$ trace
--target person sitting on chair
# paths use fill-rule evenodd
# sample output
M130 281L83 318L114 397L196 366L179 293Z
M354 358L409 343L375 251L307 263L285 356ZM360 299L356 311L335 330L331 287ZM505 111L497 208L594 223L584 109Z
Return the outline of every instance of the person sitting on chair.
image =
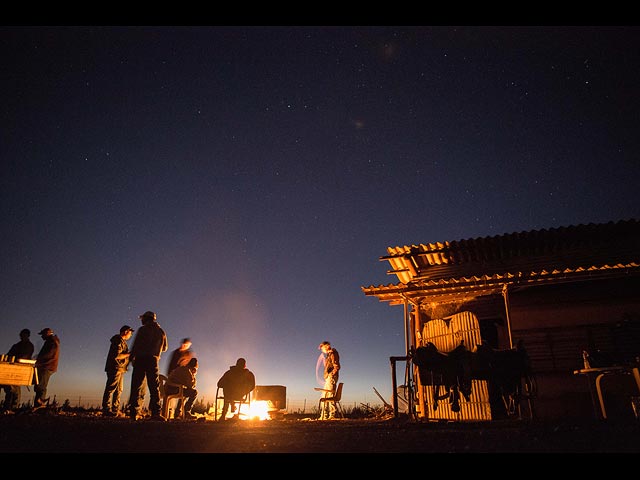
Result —
M184 386L184 395L187 399L183 408L179 402L175 413L174 418L179 418L181 415L181 408L185 409L184 419L194 419L197 417L190 412L197 397L196 382L196 376L198 368L198 358L192 357L186 365L181 365L175 368L168 377L168 382ZM166 385L166 394L171 395L178 392L178 387Z
M217 382L217 386L223 389L224 401L220 419L225 420L229 407L236 402L242 401L255 387L255 377L253 373L246 368L246 360L243 358L238 358L236 365L229 368Z
M189 362L195 356L193 350L191 349L192 345L191 339L187 337L182 339L180 347L173 351L171 355L167 371L167 376L168 378L174 369L179 366L186 366ZM181 411L183 405L183 400L179 398L176 408L177 411Z

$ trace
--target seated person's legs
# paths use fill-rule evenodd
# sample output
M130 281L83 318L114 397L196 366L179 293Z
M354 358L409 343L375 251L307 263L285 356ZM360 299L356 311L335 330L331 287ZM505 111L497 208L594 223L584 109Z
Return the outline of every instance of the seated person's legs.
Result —
M196 399L198 393L196 389L188 388L189 387L185 388L185 395L187 398L185 406L185 412L187 413L191 413L191 410Z
M227 399L225 398L222 409L220 420L226 420L227 410L228 412L229 407L229 403Z

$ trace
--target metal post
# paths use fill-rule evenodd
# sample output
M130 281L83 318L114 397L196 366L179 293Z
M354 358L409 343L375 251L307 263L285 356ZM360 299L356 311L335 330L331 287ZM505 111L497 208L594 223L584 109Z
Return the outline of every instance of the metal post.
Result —
M509 301L508 292L508 288L507 284L503 284L502 293L504 301L508 332L509 340L509 348L513 348L512 334L511 327L510 316Z
M397 389L396 368L395 363L395 359L398 357L390 357L390 362L392 378L392 404L393 408L394 418L398 418L398 410Z
M396 365L396 361L406 361L410 358L407 356L400 357L392 356L390 359L392 378L392 401L393 405L394 417L397 418L398 416L398 411L397 388Z

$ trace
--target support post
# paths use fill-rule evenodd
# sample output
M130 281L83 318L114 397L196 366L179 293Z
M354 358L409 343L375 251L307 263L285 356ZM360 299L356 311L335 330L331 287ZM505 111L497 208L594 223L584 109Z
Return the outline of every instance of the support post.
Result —
M503 284L502 293L504 301L507 325L509 340L509 349L513 348L513 344L511 327L509 303L508 288L507 284Z
M392 398L394 417L398 419L398 410L397 387L396 364L396 361L408 361L409 356L401 356L403 357L391 356L390 360L392 379ZM410 412L411 416L411 410Z

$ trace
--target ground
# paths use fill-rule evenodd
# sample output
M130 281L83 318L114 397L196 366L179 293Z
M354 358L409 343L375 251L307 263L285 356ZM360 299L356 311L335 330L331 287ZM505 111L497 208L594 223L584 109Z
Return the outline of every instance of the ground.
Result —
M291 454L360 453L640 453L640 422L609 423L595 420L576 423L554 423L516 420L464 423L438 422L418 422L405 418L318 420L307 417L284 417L272 420L233 420L225 422L215 422L202 415L199 420L159 422L147 420L132 421L126 418L106 418L98 414L80 414L44 411L32 413L0 415L0 452L13 453L283 453Z

